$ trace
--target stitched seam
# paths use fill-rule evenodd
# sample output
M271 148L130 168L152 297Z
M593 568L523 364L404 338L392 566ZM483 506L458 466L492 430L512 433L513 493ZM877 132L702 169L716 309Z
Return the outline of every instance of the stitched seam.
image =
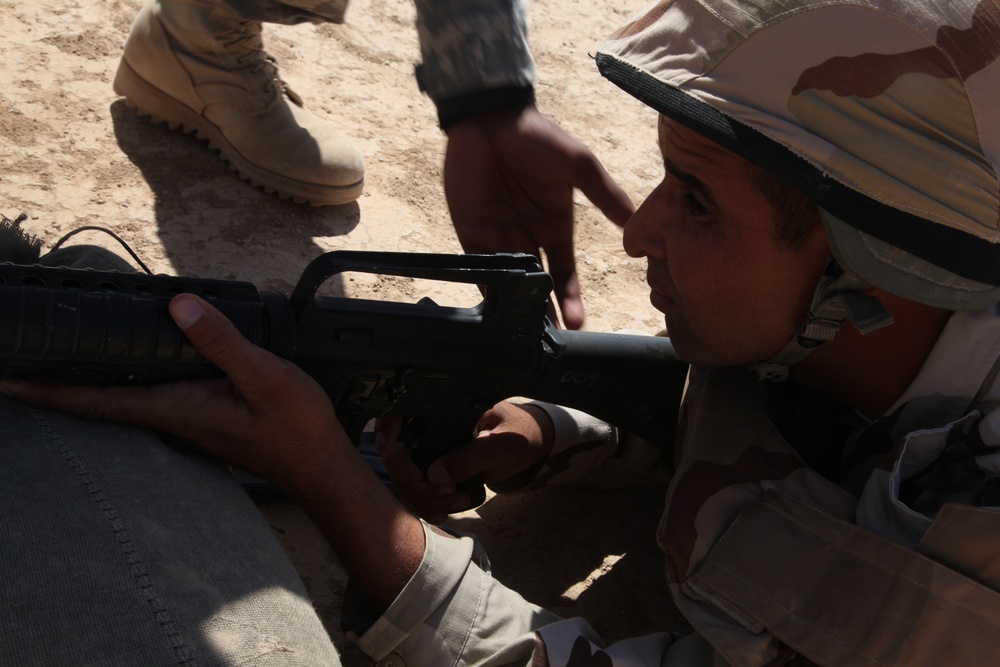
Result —
M791 617L824 637L829 641L840 646L853 655L860 656L877 664L883 666L887 664L864 651L858 650L840 639L809 622L799 614L785 606L772 599L771 604L785 612ZM765 592L754 586L731 570L717 563L712 563L718 568L746 586L759 595L764 596ZM812 651L802 647L800 641L792 644L794 649L798 652L816 660L822 659ZM768 623L761 621L767 630L782 641L790 643L783 635L778 635ZM730 603L734 602L726 596ZM742 605L736 604L741 609Z
M979 612L971 606L953 597L932 589L926 585L904 574L898 572L878 561L873 559L868 556L852 550L838 543L833 543L839 548L855 557L872 565L883 571L889 572L927 591L934 596L953 603L967 612L993 624L995 620ZM781 508L770 506L769 508L795 522L795 517ZM982 583L970 578L966 577L972 581L976 587L990 592L994 592ZM912 550L907 550L921 558L933 561L920 553ZM804 526L802 527L814 534L821 534L816 531ZM880 539L888 541L885 537Z
M879 665L886 664L867 652L860 651L814 625L797 613L783 605L771 600L773 604L806 626L846 649L852 654L862 656ZM929 594L953 603L967 612L984 620L992 622L990 618L978 612L960 601L931 589L917 581L896 571L894 575L926 590ZM765 592L744 579L736 573L719 563L713 561L713 565L742 583L757 594L765 596ZM853 556L882 570L894 572L879 562L857 552L844 549ZM768 509L794 521L793 517L788 512L770 505ZM814 657L810 652L795 647L802 653ZM814 535L816 531L810 530Z
M117 510L104 493L82 459L62 438L42 412L36 409L30 409L31 414L48 440L55 445L61 458L75 475L110 527L113 538L120 550L125 564L141 597L149 607L154 621L159 625L178 660L177 665L195 666L196 662L181 632L176 626L169 611L156 590L125 525Z

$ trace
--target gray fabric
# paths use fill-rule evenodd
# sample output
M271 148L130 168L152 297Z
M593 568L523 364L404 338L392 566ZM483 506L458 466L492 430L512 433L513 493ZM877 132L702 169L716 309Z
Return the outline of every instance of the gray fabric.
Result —
M81 420L30 408L0 396L0 579L3 583L0 605L0 654L9 665L338 665L338 658L295 573L268 526L228 472L200 458L169 448L151 432Z
M420 82L424 90L435 102L480 92L514 86L529 86L535 80L535 66L527 40L527 0L416 0L416 27L420 40L422 60ZM246 20L283 24L344 22L349 0L187 0L211 5L224 5Z
M326 22L343 23L349 0L288 0L281 2L274 0L209 0L203 4L222 4L228 6L243 18L249 20L290 25L306 22L319 23Z

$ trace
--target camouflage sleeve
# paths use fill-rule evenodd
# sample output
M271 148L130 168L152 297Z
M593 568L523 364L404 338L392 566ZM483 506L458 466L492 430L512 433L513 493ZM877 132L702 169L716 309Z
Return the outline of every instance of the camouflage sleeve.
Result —
M491 577L489 562L478 543L468 536L454 536L425 524L426 545L424 557L416 573L388 610L361 635L353 637L361 649L381 665L527 666L538 667L571 667L579 665L664 665L673 651L670 635L661 633L629 639L604 647L595 632L580 618L563 619L527 601Z
M672 471L671 453L662 446L631 435L600 420L577 410L540 402L530 402L545 410L551 418L555 427L556 437L551 454L530 481L524 479L517 487L507 486L493 489L502 492L525 490L546 486L572 484L597 488L613 488L648 485L666 485Z
M422 62L417 68L418 83L437 105L442 126L455 119L478 112L525 106L534 102L533 87L535 68L528 44L526 18L527 0L415 0L417 12L417 29L420 41Z

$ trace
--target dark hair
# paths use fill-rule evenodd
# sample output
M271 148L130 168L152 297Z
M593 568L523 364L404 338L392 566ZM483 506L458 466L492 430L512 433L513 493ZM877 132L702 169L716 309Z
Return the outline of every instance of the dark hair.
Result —
M792 250L797 250L805 240L808 235L821 221L819 207L802 192L782 179L747 161L747 173L752 185L763 195L765 199L774 209L775 215L774 240L782 247Z

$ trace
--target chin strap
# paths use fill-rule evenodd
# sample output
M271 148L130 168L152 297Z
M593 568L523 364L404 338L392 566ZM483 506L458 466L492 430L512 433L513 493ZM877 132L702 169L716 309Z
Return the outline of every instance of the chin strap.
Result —
M844 270L835 260L831 259L828 263L814 293L813 300L805 320L791 340L770 360L751 366L762 380L782 381L787 378L790 366L800 361L822 343L832 340L847 318L861 333L865 334L892 323L893 319L879 300L873 296L861 294L871 286L855 275Z

